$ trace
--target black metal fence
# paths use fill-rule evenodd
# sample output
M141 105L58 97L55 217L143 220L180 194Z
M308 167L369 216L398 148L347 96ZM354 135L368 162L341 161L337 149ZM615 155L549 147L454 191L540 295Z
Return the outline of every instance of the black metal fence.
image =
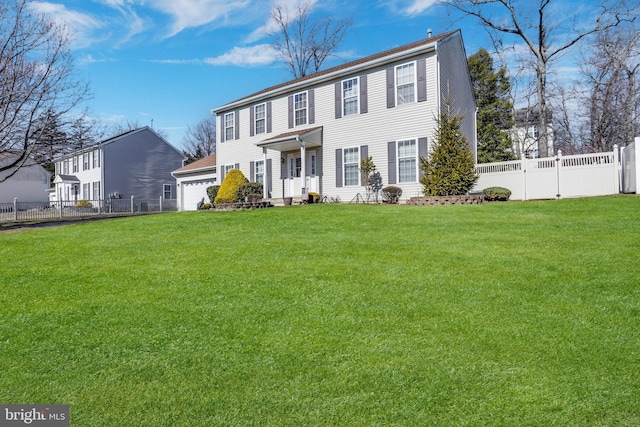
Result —
M85 200L71 201L35 202L20 201L16 198L13 202L5 203L0 203L0 223L20 221L37 221L56 220L66 218L121 214L128 215L158 212L156 213L177 211L177 201L173 199L167 199L161 198L153 200L149 199L139 199L132 197L128 199Z

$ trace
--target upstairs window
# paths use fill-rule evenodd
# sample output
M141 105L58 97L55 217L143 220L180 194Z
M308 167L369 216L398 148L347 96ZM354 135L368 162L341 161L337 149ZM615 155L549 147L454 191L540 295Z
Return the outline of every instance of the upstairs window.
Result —
M358 78L353 78L342 82L343 113L344 117L351 114L358 114Z
M226 113L224 116L224 129L225 141L232 140L235 138L234 132L235 128L235 114L236 113L232 112L230 113Z
M78 156L74 156L73 159L73 173L77 173L78 171L79 166L78 165Z
M294 110L295 124L296 126L303 125L307 124L307 92L302 92L294 96Z
M260 104L255 106L255 134L261 134L266 132L266 104Z
M93 152L93 168L96 168L100 166L100 154L99 150L97 150Z
M413 103L415 100L415 63L410 63L402 65L396 67L396 104L400 105L408 103Z
M83 156L83 170L88 170L89 168L89 153L84 153Z

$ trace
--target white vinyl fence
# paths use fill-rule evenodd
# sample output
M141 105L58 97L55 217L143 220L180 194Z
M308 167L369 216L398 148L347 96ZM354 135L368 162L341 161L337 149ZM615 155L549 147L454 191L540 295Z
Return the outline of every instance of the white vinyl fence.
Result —
M565 156L559 151L556 157L533 159L523 159L514 161L480 164L476 165L476 171L479 175L479 179L472 191L481 191L486 188L497 186L507 188L512 192L511 199L516 200L549 199L593 196L617 194L621 191L621 169L618 146L611 152Z

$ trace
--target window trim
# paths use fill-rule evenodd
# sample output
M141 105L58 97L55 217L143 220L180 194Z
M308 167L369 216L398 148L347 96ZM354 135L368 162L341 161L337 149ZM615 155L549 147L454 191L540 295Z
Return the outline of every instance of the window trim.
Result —
M407 104L413 104L417 102L418 97L417 88L418 84L417 79L417 61L414 60L401 64L394 66L394 80L393 82L394 86L395 102L396 106L399 106ZM398 83L398 69L404 67L412 65L413 69L413 80L411 84L413 85L413 101L408 101L400 102L398 90L400 85ZM405 86L408 84L404 84L401 86Z
M419 150L420 152L419 143L419 138L412 137L410 138L400 139L395 141L396 147L396 182L399 184L408 184L415 183L419 182ZM403 159L407 159L411 157L406 156L400 157L400 142L407 142L412 141L414 145L414 150L415 152L413 158L415 162L414 175L416 179L409 181L402 181L401 178L400 161Z
M254 120L253 124L254 128L254 134L256 135L260 134L267 133L267 103L263 102L254 106ZM262 115L263 114L262 118L258 118L258 107L263 107ZM260 133L258 130L258 122L262 120L263 124L262 130Z
M234 140L235 138L235 123L236 119L235 115L235 111L231 111L233 112L225 113L223 116L223 121L224 127L223 131L224 133L224 139L225 141ZM231 138L227 132L229 128L231 131ZM228 116L229 117L231 118L230 124L229 126L229 121L227 121Z
M360 186L360 146L352 146L350 147L344 147L342 150L342 164L343 186L346 187L355 187ZM356 184L348 183L347 176L348 169L348 165L352 165L355 164L358 172L356 175ZM355 162L347 162L346 157L347 151L351 150L355 149L357 154Z
M341 99L342 117L350 115L355 115L359 114L360 110L360 80L359 76L349 78L341 81ZM345 94L345 86L344 88L345 83L351 81L355 81L355 96L351 96L348 98ZM356 108L355 112L352 112L347 114L345 106L347 99L351 99L355 98L356 104Z
M307 125L309 121L309 91L305 90L294 94L293 97L293 121L294 127ZM299 109L296 107L297 105L296 97L300 96L304 94L304 99L305 107ZM299 111L304 111L304 123L299 123L297 113Z

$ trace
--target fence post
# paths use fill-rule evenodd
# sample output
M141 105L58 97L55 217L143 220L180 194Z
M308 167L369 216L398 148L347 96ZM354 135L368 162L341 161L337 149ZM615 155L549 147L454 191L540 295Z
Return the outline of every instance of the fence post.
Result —
M527 199L527 161L526 156L523 152L520 159L521 165L521 172L523 184L523 200L526 201Z
M560 171L562 164L562 151L558 150L555 160L556 162L555 168L556 166L556 177L557 191L556 198L558 199L562 198L561 197L560 185L561 187L560 179Z
M102 201L98 199L97 198L96 202L98 206L98 215L102 214L101 213Z
M134 208L134 197L132 194L131 199L131 212L132 214L135 213Z
M614 178L614 189L618 192L616 193L621 193L622 191L621 173L620 154L619 148L617 144L614 144L613 148Z
M17 222L18 216L18 212L17 205L18 207L17 197L14 197L13 209L14 215L14 220L16 220Z
M163 207L162 200L163 202L163 198L162 195L159 199L159 212L162 213L163 211Z

